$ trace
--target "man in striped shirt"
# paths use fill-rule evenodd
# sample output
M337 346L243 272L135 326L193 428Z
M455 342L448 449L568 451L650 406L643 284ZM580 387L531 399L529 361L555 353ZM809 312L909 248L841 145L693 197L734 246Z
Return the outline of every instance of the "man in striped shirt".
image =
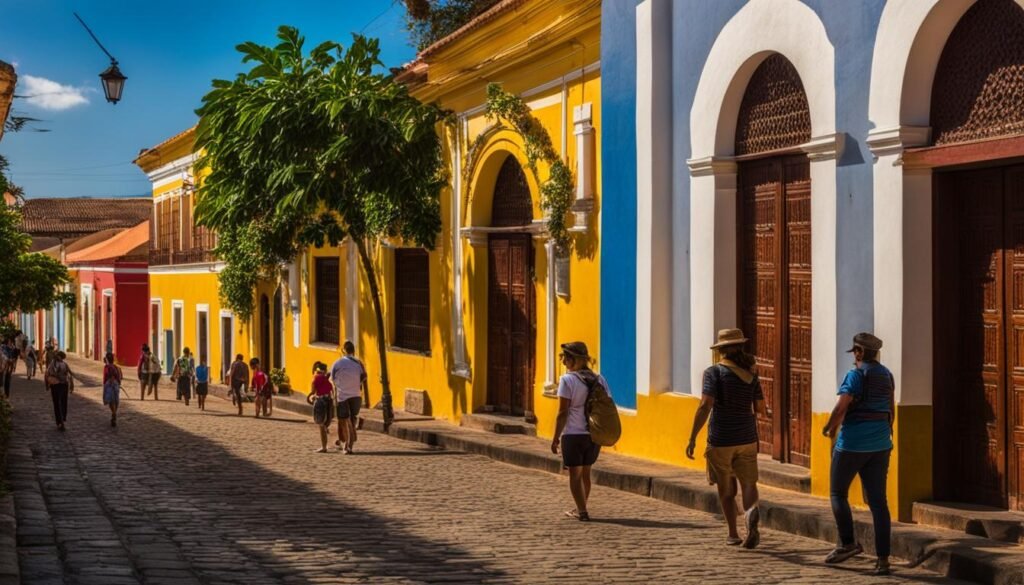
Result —
M727 523L729 534L726 543L752 549L759 543L758 476L757 456L758 452L758 438L755 412L768 416L761 387L754 372L755 358L743 350L747 340L740 329L725 329L718 332L718 342L710 347L721 355L718 363L706 369L703 376L702 400L696 414L686 454L689 459L694 459L696 437L710 416L707 449L705 453L709 483L717 486L722 511ZM736 482L740 484L745 512L746 538L741 541L737 531Z

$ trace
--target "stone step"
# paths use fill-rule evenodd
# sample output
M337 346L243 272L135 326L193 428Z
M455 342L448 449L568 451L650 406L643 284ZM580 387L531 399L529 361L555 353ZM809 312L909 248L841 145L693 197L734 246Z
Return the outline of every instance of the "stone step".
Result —
M811 477L809 469L800 466L778 462L765 455L759 455L758 465L759 477L759 483L779 488L807 494L811 493Z
M521 417L506 416L482 413L464 414L460 420L460 426L473 429L499 434L513 434L533 436L537 435L536 425L527 422Z
M987 506L950 502L915 502L912 507L912 520L919 524L940 527L1003 542L1018 544L1024 543L1024 514Z

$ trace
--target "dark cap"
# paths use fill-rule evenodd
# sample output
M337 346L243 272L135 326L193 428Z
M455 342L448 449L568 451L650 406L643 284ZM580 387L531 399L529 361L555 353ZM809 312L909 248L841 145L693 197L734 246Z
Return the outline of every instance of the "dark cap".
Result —
M575 341L573 342L565 343L560 346L563 352L574 357L590 358L586 344L580 341Z
M846 352L853 352L855 347L859 347L866 350L877 351L881 349L883 345L882 340L870 333L866 332L862 332L855 335L853 339L853 347Z

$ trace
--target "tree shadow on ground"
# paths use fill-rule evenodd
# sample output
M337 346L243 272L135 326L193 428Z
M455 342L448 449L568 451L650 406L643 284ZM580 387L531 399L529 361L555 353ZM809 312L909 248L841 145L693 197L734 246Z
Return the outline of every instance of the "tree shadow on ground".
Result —
M474 583L508 579L507 575L443 537L427 538L408 529L407 522L388 516L382 516L353 504L354 499L375 494L339 494L323 491L233 453L220 444L167 423L158 416L131 409L121 414L122 424L114 430L103 424L109 414L105 406L82 395L98 391L85 385L70 399L68 431L60 434L52 425L52 409L47 392L25 392L16 397L15 442L32 448L36 464L42 469L52 453L73 451L101 506L106 510L134 559L146 559L147 549L156 537L172 545L199 581L318 583L323 582L457 582ZM418 451L410 453L384 452L390 456L456 455L439 451ZM253 440L273 441L264 428L254 433ZM409 509L414 503L395 502L396 508ZM145 566L135 567L143 579L148 578ZM207 416L224 414L195 412ZM311 477L323 470L310 470Z

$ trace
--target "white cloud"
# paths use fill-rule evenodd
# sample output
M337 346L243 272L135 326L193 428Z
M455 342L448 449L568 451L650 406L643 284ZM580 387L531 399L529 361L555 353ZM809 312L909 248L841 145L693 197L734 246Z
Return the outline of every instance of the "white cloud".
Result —
M18 81L19 85L18 94L26 96L27 103L43 109L58 111L90 103L85 94L87 90L59 83L45 78L28 75L21 75Z

